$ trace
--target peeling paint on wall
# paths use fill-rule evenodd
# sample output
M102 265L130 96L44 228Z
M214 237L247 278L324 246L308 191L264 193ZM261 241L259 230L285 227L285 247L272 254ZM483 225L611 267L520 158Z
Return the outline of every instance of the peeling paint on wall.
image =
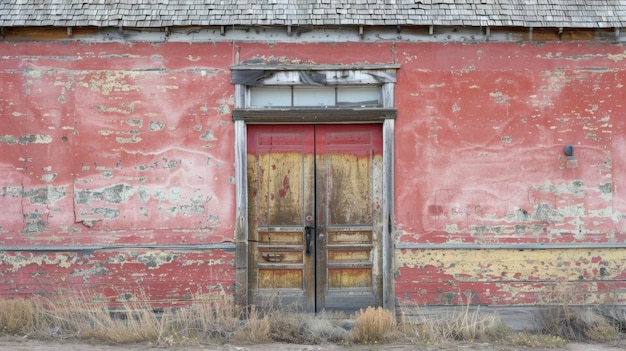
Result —
M32 143L35 144L46 144L52 142L52 137L49 135L35 134L37 135L32 135L18 136L8 135L0 136L0 143L5 143L10 145L17 144L23 145Z
M195 252L183 251L139 250L121 250L117 252L51 253L0 253L0 278L5 284L0 292L1 296L27 296L34 293L43 294L62 294L80 290L86 299L120 301L121 295L125 299L141 300L148 297L153 304L173 304L190 300L194 295L201 294L232 295L234 283L234 273L231 268L234 258L233 253L220 250L199 251Z
M232 243L235 224L233 124L230 117L235 102L229 69L232 63L349 65L379 63L400 63L394 98L399 117L395 122L395 243L399 245L455 245L456 250L396 249L396 296L419 302L446 304L470 300L475 303L506 304L546 303L567 289L576 291L576 302L595 303L611 297L623 302L624 280L619 249L599 249L593 245L623 245L626 241L626 198L622 193L626 162L626 124L620 116L626 97L623 47L600 43L596 45L557 42L534 45L511 43L444 44L403 42L326 44L246 43L165 43L161 44L0 42L7 58L0 61L0 209L0 245L7 247L114 247L90 252L1 252L3 297L60 289L89 290L108 298L137 299L137 287L147 287L157 301L174 301L188 298L201 288L231 294L234 289L234 252L224 251L151 249L155 246ZM526 250L476 250L482 245L510 246L531 245L586 245L590 249ZM579 167L567 169L563 146L573 145ZM240 62L232 62L235 48Z
M416 300L420 303L429 304L465 304L467 294L471 294L473 303L495 305L522 304L560 304L565 297L573 304L622 303L626 302L625 278L624 271L626 260L621 249L570 249L548 250L457 250L402 250L397 253L398 275L396 279L398 286L398 297L404 300ZM612 286L612 289L602 291L598 286Z

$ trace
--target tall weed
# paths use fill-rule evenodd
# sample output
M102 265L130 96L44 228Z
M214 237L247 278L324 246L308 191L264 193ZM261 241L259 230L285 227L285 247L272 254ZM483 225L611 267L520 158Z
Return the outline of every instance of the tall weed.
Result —
M356 316L354 326L350 334L350 337L353 342L358 343L379 342L387 340L393 337L396 331L396 322L395 318L391 312L380 307L377 308L369 307L365 310L361 310Z

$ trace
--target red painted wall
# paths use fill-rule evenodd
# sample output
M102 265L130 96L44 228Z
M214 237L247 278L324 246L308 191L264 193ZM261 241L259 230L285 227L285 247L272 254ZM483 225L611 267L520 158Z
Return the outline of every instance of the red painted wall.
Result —
M586 43L515 44L511 43L457 44L403 44L396 44L397 62L401 64L396 93L399 116L396 126L396 217L397 243L409 249L397 251L396 296L402 300L431 304L477 303L494 305L556 303L624 303L625 272L624 248L600 249L601 245L623 245L626 240L626 204L624 195L626 130L623 115L626 93L623 83L626 79L624 47ZM567 168L563 146L574 145L578 168ZM548 246L546 250L520 250L499 248L519 244L529 246L540 244ZM447 249L429 250L428 244L454 245L458 250ZM468 245L490 245L484 250L463 250Z
M400 64L395 94L398 117L395 126L395 215L396 243L409 249L396 250L396 297L424 303L454 303L466 291L476 292L475 302L497 304L537 303L551 291L548 282L582 280L586 292L613 291L624 284L621 251L602 250L589 257L582 252L542 251L538 256L528 252L505 264L515 250L495 250L486 255L475 250L420 250L421 244L613 244L626 242L626 200L622 190L626 168L626 129L624 122L626 52L624 47L589 42L445 44L427 43L268 44L250 43L87 44L51 42L0 43L0 227L0 246L124 246L107 251L5 252L1 254L1 295L26 295L34 292L84 289L112 297L124 290L147 289L155 300L179 301L200 290L231 294L234 290L234 249L148 249L152 245L193 245L232 243L234 230L234 145L231 112L234 102L234 87L230 82L229 65L254 59L276 64ZM564 145L574 145L578 168L565 168ZM508 267L506 272L484 272L496 264ZM475 262L462 272L453 269L465 261ZM579 266L582 274L561 268Z
M487 43L474 45L398 44L396 50L401 66L396 93L400 117L397 126L397 145L408 146L397 153L396 187L404 190L397 193L396 208L397 229L403 232L400 241L428 243L491 243L624 242L626 231L624 218L625 204L620 186L623 181L625 158L621 151L625 142L622 112L626 99L623 83L626 78L624 48L586 43L514 44ZM568 144L574 146L579 167L567 169L563 147Z
M14 295L71 290L91 292L109 297L143 290L155 301L187 299L196 292L230 294L234 291L234 250L150 249L145 247L164 245L198 245L233 242L234 200L233 130L231 120L234 87L230 84L231 44L187 45L40 43L1 43L0 77L0 185L1 189L0 246L55 247L61 252L11 252L2 254L1 295ZM63 251L64 247L107 247L107 250Z

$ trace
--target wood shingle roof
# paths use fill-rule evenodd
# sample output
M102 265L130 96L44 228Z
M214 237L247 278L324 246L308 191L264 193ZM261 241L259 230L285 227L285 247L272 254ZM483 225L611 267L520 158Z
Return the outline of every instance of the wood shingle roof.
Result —
M422 25L543 27L616 28L626 27L626 0L384 0L210 0L0 0L0 27L31 26L41 26L152 27L238 25L316 25L325 26L348 25Z

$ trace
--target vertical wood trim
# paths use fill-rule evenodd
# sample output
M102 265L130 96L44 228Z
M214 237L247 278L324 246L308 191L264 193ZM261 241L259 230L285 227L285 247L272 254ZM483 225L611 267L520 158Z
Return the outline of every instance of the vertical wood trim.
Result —
M392 236L394 231L394 210L393 206L394 186L394 125L395 121L392 119L386 119L383 125L383 223L382 236L383 254L382 261L383 289L383 307L391 312L395 316L395 301L394 296L395 292L394 285L394 276L392 270L394 253Z
M383 123L383 221L382 240L383 250L382 259L383 293L382 291L383 307L395 314L395 283L393 271L394 248L393 245L394 221L394 157L395 153L394 146L394 135L395 119L386 119ZM394 102L395 83L387 83L382 86L383 94L383 107L388 108L394 107L395 101ZM389 73L395 76L396 71L392 69Z
M385 83L382 87L382 102L383 108L394 108L394 94L395 84L393 83ZM395 72L392 73L395 75Z
M236 290L235 294L236 304L242 306L246 306L249 304L248 267L248 207L247 200L248 196L247 191L247 161L246 156L247 152L246 137L246 125L244 121L235 121L235 156L236 212L236 225L235 232L236 254L235 262L236 276Z

